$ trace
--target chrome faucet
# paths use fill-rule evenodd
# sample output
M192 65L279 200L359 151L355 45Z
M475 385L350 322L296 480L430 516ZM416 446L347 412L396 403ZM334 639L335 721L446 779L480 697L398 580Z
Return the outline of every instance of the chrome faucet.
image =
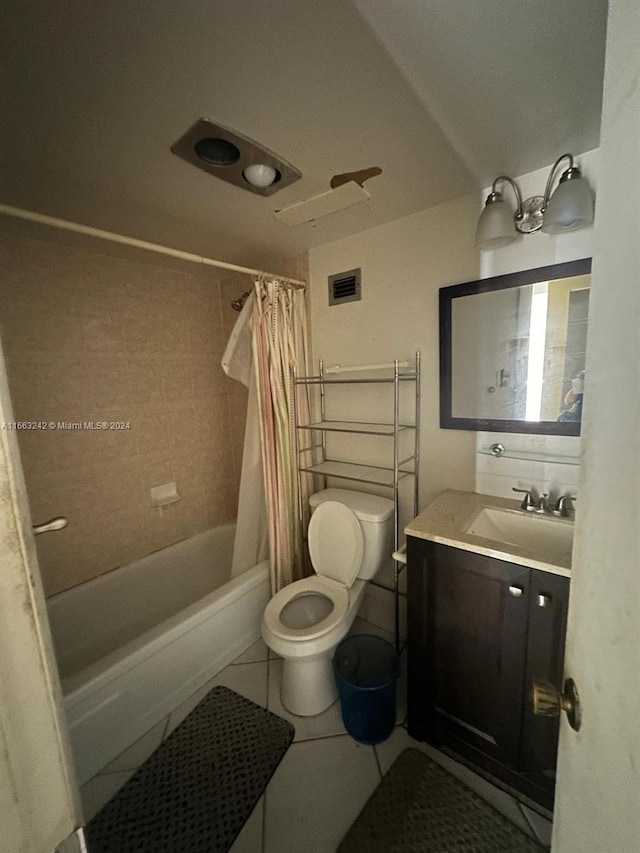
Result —
M549 493L543 493L537 498L535 490L520 489L513 487L512 491L525 495L520 505L521 509L530 512L534 512L540 514L550 514L555 516L567 518L571 516L572 512L572 504L577 498L570 494L562 494L554 505L549 503Z
M549 493L542 493L539 497L534 509L535 512L541 514L545 513L550 512L550 509L548 501Z

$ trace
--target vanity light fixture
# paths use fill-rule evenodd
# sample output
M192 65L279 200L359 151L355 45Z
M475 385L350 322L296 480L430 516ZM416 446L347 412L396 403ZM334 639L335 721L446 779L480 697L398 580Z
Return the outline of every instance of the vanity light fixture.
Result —
M505 175L498 176L493 183L491 192L487 198L477 226L475 246L483 250L495 249L515 241L518 232L526 234L541 230L546 233L559 233L581 229L593 222L593 199L591 190L574 161L573 155L569 153L562 155L554 164L549 175L543 196L533 196L523 201L519 188L513 179ZM517 206L514 214L497 187L502 182L508 183L514 190ZM569 166L562 174L555 192L551 193L557 169L562 161L568 158Z

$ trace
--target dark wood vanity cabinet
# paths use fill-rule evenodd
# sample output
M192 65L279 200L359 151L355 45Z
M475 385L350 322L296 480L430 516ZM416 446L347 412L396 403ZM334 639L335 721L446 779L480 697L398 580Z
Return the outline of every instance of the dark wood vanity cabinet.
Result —
M553 802L558 729L558 720L533 716L530 698L533 677L562 686L564 644L569 586L568 578L409 536L408 545L408 733L460 757L464 761L502 781L549 809Z

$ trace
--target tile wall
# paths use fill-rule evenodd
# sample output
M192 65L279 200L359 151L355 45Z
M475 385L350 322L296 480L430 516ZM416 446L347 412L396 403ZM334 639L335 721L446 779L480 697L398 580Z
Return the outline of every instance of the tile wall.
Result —
M538 494L548 492L553 500L563 493L577 496L577 490L580 455L580 438L568 436L550 436L478 432L476 442L476 492L515 499L523 497L512 492L512 488L535 489ZM506 449L505 455L498 458L481 453L495 442L502 443ZM515 458L519 455L537 458Z
M70 523L64 531L37 537L38 553L46 594L51 595L235 517L247 392L223 374L219 362L236 315L228 303L251 285L248 276L196 269L180 271L152 263L123 259L106 253L0 233L0 326L16 420L46 424L95 422L126 423L130 428L117 430L39 429L19 431L19 440L33 522L42 522L56 515L66 515ZM176 480L180 500L161 509L151 506L150 487Z

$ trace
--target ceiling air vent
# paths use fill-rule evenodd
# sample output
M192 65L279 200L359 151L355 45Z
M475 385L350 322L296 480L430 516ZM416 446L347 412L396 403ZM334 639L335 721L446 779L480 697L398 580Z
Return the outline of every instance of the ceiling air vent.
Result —
M361 268L356 269L332 275L328 277L329 298L329 305L334 305L361 300Z

